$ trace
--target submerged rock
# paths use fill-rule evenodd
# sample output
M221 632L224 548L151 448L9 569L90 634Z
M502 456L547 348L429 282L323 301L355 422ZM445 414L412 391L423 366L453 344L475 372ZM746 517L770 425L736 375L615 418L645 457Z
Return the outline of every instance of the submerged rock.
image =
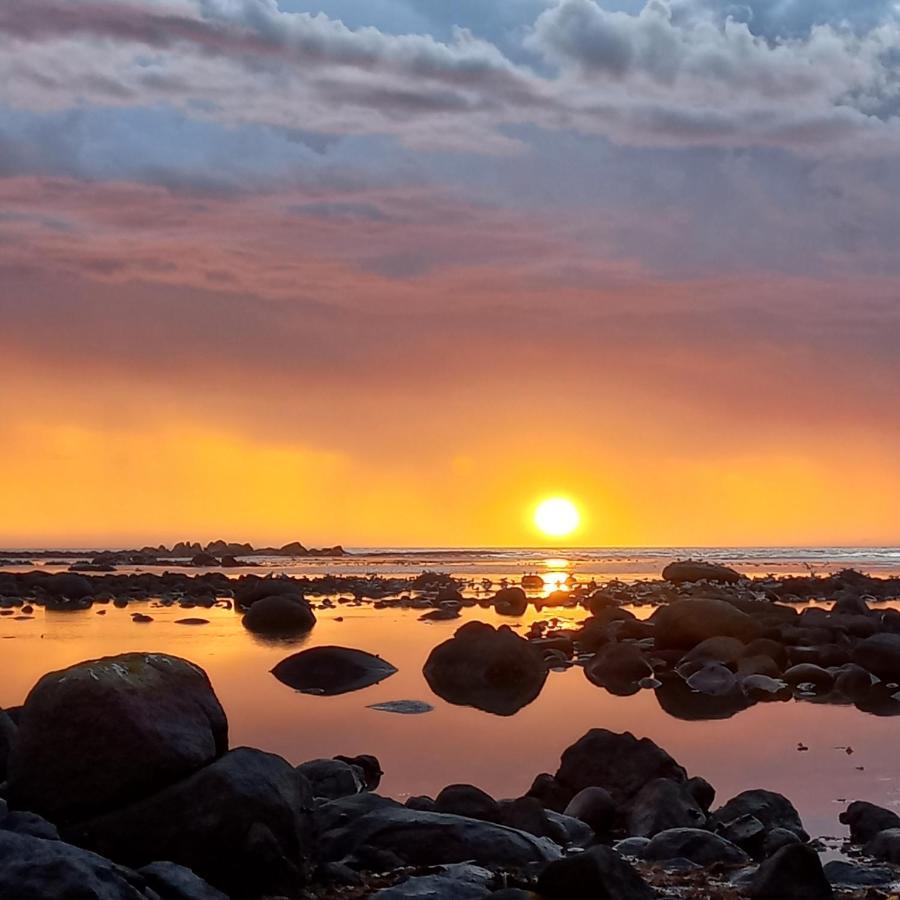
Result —
M281 682L301 692L331 696L356 691L380 682L397 672L396 668L382 658L357 649L332 646L323 646L308 649L288 657L277 664L271 672Z
M35 811L60 824L89 816L135 801L197 771L227 751L227 718L203 670L183 659L163 654L132 653L82 663L44 676L27 696L8 766L9 799L12 806Z
M453 704L470 706L499 715L512 715L531 702L538 696L547 678L547 669L540 652L505 626L496 629L480 622L470 622L460 628L451 639L434 648L426 661L423 671L430 688L441 698Z

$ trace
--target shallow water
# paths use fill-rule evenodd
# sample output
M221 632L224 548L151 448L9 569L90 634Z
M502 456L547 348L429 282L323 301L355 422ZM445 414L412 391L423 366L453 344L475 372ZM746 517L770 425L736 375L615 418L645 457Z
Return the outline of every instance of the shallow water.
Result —
M128 651L164 651L191 659L206 668L230 718L232 746L248 744L281 754L295 763L322 755L376 753L386 773L381 790L398 798L421 793L433 795L449 782L473 782L499 797L523 794L537 773L556 769L561 751L594 726L651 737L694 774L704 775L718 788L720 800L752 786L782 791L796 803L810 832L819 836L844 833L836 818L846 800L864 799L900 808L900 782L896 748L900 719L879 718L851 708L797 702L760 704L726 721L680 721L662 710L652 690L622 699L590 684L579 667L550 675L540 698L513 717L503 718L469 708L451 706L431 693L421 671L432 646L449 637L467 619L511 624L554 616L575 621L587 615L582 610L531 610L520 621L496 616L492 610L466 609L462 620L429 624L417 622L419 611L349 607L318 611L319 622L307 639L289 644L265 642L243 630L238 615L225 609L190 610L140 603L121 609L100 606L83 612L48 613L38 607L31 621L0 617L0 705L18 705L41 674L81 660ZM338 644L377 653L398 667L399 673L368 689L336 697L302 695L277 681L269 672L279 660L305 647ZM436 707L430 714L406 716L367 709L370 704L405 699L426 701ZM199 615L211 621L203 626L176 625L175 619ZM152 624L135 624L130 615L139 610L154 616ZM800 742L810 750L797 752Z

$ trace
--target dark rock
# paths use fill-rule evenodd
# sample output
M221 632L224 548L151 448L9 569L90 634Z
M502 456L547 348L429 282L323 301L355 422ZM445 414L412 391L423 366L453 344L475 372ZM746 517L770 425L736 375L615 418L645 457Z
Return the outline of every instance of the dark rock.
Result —
M873 676L867 671L854 663L848 663L836 672L834 680L834 688L850 700L860 700L865 698L869 693L873 685Z
M409 700L399 700L397 701L388 701L367 705L368 709L404 715L422 715L433 711L434 707L430 704L423 701Z
M539 900L535 894L526 890L518 888L506 888L495 892L488 895L488 900Z
M833 891L825 875L817 852L810 845L797 844L784 847L762 863L750 883L749 894L752 900L833 900Z
M408 797L404 804L407 808L420 811L426 811L431 812L435 811L435 799L422 795Z
M481 867L465 864L457 864L444 867L442 871L435 874L415 876L395 886L380 890L371 895L372 900L451 900L481 900L491 895L491 887L494 877L490 871Z
M675 584L691 583L701 581L708 581L726 583L734 583L740 580L740 574L734 570L728 567L701 561L688 560L674 562L667 565L662 572L663 579Z
M573 796L573 791L559 783L554 776L547 773L540 773L535 779L527 794L538 799L545 808L560 813L564 812Z
M471 862L488 867L523 867L533 863L549 862L559 857L560 849L551 841L499 825L464 817L391 806L378 808L322 835L320 844L325 859L340 859L350 854L358 855L363 848L390 852L407 865L443 865L462 862Z
M900 864L900 828L889 828L878 833L864 845L864 852L868 855L881 860L895 864Z
M725 697L739 692L737 679L733 672L725 666L718 664L707 664L686 679L687 685L694 691L707 695L717 697Z
M4 711L0 709L0 783L6 779L8 759L16 739L17 732L17 728L11 717Z
M42 839L0 830L0 897L16 900L147 900L142 877L101 857L61 842Z
M708 638L722 636L731 637L746 642L758 637L761 627L749 616L725 601L714 599L686 599L680 600L658 609L651 618L655 628L656 647L660 649L677 648L690 649Z
M190 870L182 866L169 862L156 862L140 868L139 873L150 887L157 893L162 900L228 900L228 896L213 887Z
M638 647L631 643L614 643L602 647L596 655L585 667L585 675L593 684L610 689L613 693L617 693L624 687L635 684L644 678L652 676L653 670Z
M629 802L647 782L657 778L668 778L677 782L686 782L686 774L683 768L663 750L647 738L638 740L629 732L619 734L603 729L592 729L563 753L560 767L555 777L558 782L571 790L574 794L586 787L597 786L605 788L618 804Z
M773 828L766 836L763 845L763 857L769 857L782 848L792 844L801 843L801 839L794 832L784 828Z
M699 776L695 776L688 779L685 786L701 810L708 813L712 806L715 800L716 794L715 788L705 779Z
M64 838L134 868L164 859L185 866L236 900L273 894L296 895L306 882L312 845L312 797L308 783L282 758L253 749L239 747L194 774L140 802L95 819L64 828Z
M59 573L55 574L41 575L36 581L36 585L48 595L54 598L65 598L71 601L79 601L90 597L93 593L93 588L91 582L88 578L74 574Z
M643 859L645 853L651 842L649 838L641 837L630 837L619 841L614 845L614 849L621 855L638 859Z
M190 565L197 567L219 567L219 560L211 554L206 552L202 552L193 556L190 561Z
M572 799L565 808L565 815L581 820L589 826L596 833L602 835L610 831L615 823L618 813L616 802L607 790L598 786L588 786L579 791Z
M440 697L450 703L470 706L499 715L512 715L531 702L539 695L548 674L540 652L504 625L497 629L479 622L471 622L461 627L452 638L433 649L426 662L423 671L431 689Z
M791 667L785 671L782 677L785 682L794 687L804 684L810 684L818 691L827 692L833 687L834 676L825 669L813 664L799 664Z
M496 611L501 615L520 616L527 612L528 600L524 590L519 587L515 586L502 589L495 594L491 601Z
M398 671L394 666L377 656L356 649L330 646L321 646L302 651L279 662L271 672L281 682L299 691L330 696L355 691L380 682Z
M837 598L832 606L831 612L839 614L860 615L866 616L871 615L871 610L863 597L854 591L845 591Z
M564 845L574 847L586 847L594 843L595 832L588 824L576 818L545 809L545 815L552 825L557 826L561 831Z
M678 783L667 778L658 778L646 784L633 799L628 814L627 821L628 833L633 836L652 837L660 832L682 827L695 828L703 827L706 821L706 816L694 799L684 783Z
M661 832L652 838L644 853L644 858L651 861L660 861L684 858L704 867L718 863L730 865L746 865L750 859L744 851L717 835L705 830L693 828L677 828Z
M757 638L749 643L746 647L743 655L747 657L764 656L773 659L781 671L788 663L788 654L786 649L783 644L770 638Z
M862 844L868 842L881 831L900 828L900 816L895 812L865 801L853 801L839 817L841 823L850 826L850 838L853 843Z
M714 662L729 666L736 666L746 649L746 645L739 638L718 636L716 637L708 638L695 646L683 657L683 661L691 661Z
M853 649L852 656L852 661L866 670L871 672L883 681L900 681L900 634L884 633L875 635L864 640Z
M309 604L301 597L286 595L276 595L259 600L251 606L243 617L242 624L249 631L260 634L273 635L285 635L301 633L311 630L316 622L316 617Z
M445 787L435 798L435 807L436 812L468 817L485 821L497 823L501 818L500 807L496 800L479 788L466 784L456 784Z
M762 822L754 816L746 815L724 824L719 824L717 831L718 834L756 858L764 856L764 848L767 837L767 831ZM797 838L792 832L788 832L794 840L790 843L796 842Z
M336 760L346 763L356 767L362 772L365 782L366 790L373 791L377 789L384 773L382 770L380 762L374 755L368 754L361 754L353 757L339 755L335 757Z
M832 860L823 866L825 876L832 885L847 887L865 887L885 885L896 881L896 874L892 869L884 867L866 866L840 860Z
M783 828L793 832L803 841L809 841L809 836L803 828L798 812L790 801L781 794L763 789L754 789L740 793L714 812L713 819L715 824L723 826L745 816L752 816L762 822L766 829Z
M655 696L661 708L675 718L691 721L726 719L749 707L749 701L743 691L737 689L723 695L705 694L694 690L680 677L676 675L660 676L661 684L655 689Z
M331 800L360 793L366 789L365 778L361 769L354 765L335 759L317 759L300 764L296 769L309 783L315 797Z
M243 609L247 609L259 601L268 597L284 595L302 598L302 590L300 584L292 579L274 576L265 577L253 576L249 576L238 579L234 584L234 593L236 605Z
M566 845L570 842L569 838L571 825L555 821L547 813L536 798L526 796L510 800L499 801L499 824L540 837L546 837L561 845ZM578 835L583 837L585 830L580 830ZM576 823L576 827L584 823Z
M56 826L37 814L24 811L12 811L5 815L0 823L0 828L19 834L47 840L60 840L60 835Z
M184 660L163 654L132 653L83 663L43 676L28 695L8 767L10 805L37 812L60 824L126 804L187 776L224 753L227 748L227 721L204 670Z
M545 900L643 900L653 900L657 894L644 880L633 867L611 848L598 845L583 853L551 863L538 878L537 893Z

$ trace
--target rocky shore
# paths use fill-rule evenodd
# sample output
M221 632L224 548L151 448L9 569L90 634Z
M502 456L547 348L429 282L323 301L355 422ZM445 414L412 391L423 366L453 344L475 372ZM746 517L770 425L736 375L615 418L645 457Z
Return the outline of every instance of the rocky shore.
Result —
M852 802L839 816L851 831L845 858L824 864L790 799L760 787L719 802L713 786L649 740L596 727L563 751L556 772L538 774L524 796L498 800L475 785L453 784L402 803L376 793L383 771L371 754L318 759L295 766L263 750L229 746L227 718L204 671L186 660L165 654L133 653L78 664L40 678L21 707L0 712L0 897L21 900L255 900L263 898L352 898L460 900L649 900L654 897L825 900L832 897L889 898L900 871L900 816L870 803ZM506 669L482 679L506 681L517 673Z

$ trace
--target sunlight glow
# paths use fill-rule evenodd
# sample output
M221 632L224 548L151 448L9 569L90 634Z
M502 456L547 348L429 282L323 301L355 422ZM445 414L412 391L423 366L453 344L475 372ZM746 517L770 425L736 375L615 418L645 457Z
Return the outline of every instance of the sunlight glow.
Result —
M576 530L580 522L580 516L576 507L570 500L559 497L543 500L538 506L535 512L534 521L539 530L546 536L556 538L568 536Z

